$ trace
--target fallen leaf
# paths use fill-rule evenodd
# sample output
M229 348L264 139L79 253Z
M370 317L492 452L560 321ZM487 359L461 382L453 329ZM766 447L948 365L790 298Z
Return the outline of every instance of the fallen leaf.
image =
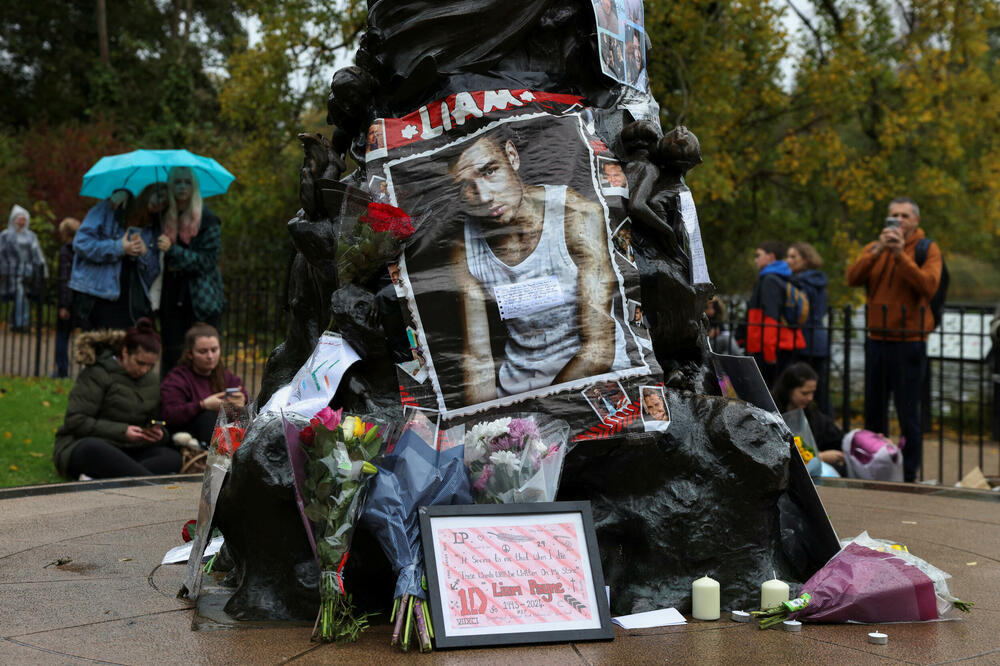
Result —
M37 452L31 451L33 452L29 452L29 455L36 458L43 458L45 454L38 452Z
M45 407L51 407L51 403L50 402L46 400L47 401L42 401L42 405Z
M12 438L13 434L9 431L5 431L4 436L6 438Z
M972 562L966 562L967 566L975 566L979 563L975 561Z
M165 486L165 489L177 489L180 487L177 485L171 485L169 486Z
M10 471L15 471L13 472L19 471L19 467L16 465L10 465L9 468Z
M129 557L125 557L127 558L119 558L118 561L121 562L125 562L130 561L133 559Z
M33 441L29 438L25 438L23 442L25 444L31 444L32 442Z

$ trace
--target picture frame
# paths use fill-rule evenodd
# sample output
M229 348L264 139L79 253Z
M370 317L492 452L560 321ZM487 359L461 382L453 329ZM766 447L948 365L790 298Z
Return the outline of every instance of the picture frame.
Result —
M524 644L610 640L614 635L590 504L585 501L520 504L484 504L420 507L419 513L435 647L441 649Z

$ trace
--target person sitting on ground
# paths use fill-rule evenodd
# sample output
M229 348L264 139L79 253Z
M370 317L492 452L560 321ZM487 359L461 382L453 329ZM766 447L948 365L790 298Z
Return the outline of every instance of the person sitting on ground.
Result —
M210 443L219 411L224 405L234 408L241 408L248 402L248 396L239 377L227 370L221 360L219 333L212 325L198 322L186 332L183 351L178 363L164 378L161 388L162 415L168 426L174 432L187 432L200 442Z
M76 347L77 361L85 365L70 393L64 423L57 432L53 455L55 465L60 474L75 479L128 477L177 473L181 464L181 453L170 444L166 428L154 422L159 416L159 387L155 373L150 372L159 359L161 346L160 339L149 318L141 318L126 331L102 331L80 334Z
M798 362L791 365L781 373L772 388L772 395L779 410L783 413L799 409L803 410L810 427L821 461L834 467L841 476L846 476L846 467L842 449L843 433L834 420L821 411L814 401L819 376L808 363Z

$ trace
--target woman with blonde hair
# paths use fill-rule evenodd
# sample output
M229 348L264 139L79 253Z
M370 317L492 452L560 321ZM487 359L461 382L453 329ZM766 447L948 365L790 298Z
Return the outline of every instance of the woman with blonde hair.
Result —
M833 415L829 397L827 364L829 340L828 331L823 321L827 313L827 289L828 278L820 269L823 262L821 257L811 244L804 242L797 242L790 245L787 251L787 263L793 274L793 282L806 293L810 303L809 316L802 329L807 346L796 353L795 360L807 363L814 369L819 378L816 401L821 411L827 415Z
M160 318L164 341L162 375L166 374L176 363L183 350L185 332L197 322L204 322L218 328L225 303L221 275L218 266L218 259L221 248L221 225L219 220L203 203L197 178L193 171L186 167L174 167L168 174L170 200L163 227L163 233L158 237L157 246L164 254L164 267L160 307Z

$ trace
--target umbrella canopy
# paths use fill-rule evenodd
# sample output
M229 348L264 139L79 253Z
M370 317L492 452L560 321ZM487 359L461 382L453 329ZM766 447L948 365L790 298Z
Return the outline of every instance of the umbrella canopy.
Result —
M235 177L214 159L197 155L185 150L139 150L123 154L103 157L84 175L80 195L102 199L107 198L117 189L126 189L136 196L148 185L158 182L166 183L169 170L174 167L190 167L198 179L202 198L225 193Z

